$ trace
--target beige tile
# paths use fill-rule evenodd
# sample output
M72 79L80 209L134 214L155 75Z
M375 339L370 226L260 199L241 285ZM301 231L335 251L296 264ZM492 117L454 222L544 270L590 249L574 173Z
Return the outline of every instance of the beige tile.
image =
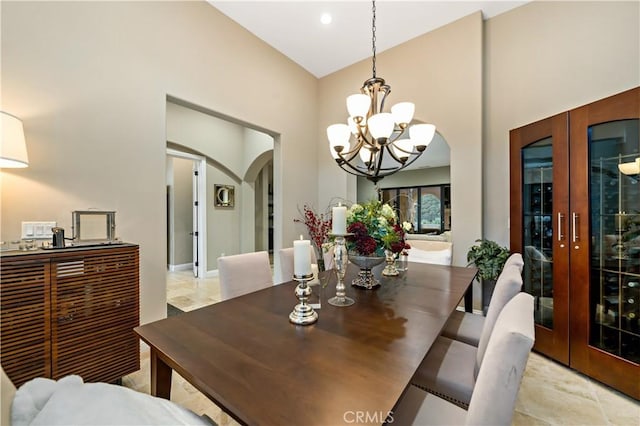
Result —
M621 426L625 425L634 426L640 425L640 402L635 400L593 380L590 384L603 411L605 417L611 425L617 425Z
M513 417L512 421L512 425L517 426L548 426L552 424L536 418L532 416L521 412L516 410Z

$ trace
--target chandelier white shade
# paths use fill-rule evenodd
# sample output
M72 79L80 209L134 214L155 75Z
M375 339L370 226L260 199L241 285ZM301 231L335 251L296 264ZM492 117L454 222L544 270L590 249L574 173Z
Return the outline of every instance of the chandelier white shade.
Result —
M347 124L333 124L326 129L331 155L342 169L352 174L365 177L375 183L381 179L410 165L422 154L435 135L435 126L431 124L419 124L410 126L414 116L415 106L412 102L401 102L392 106L389 113L384 111L384 103L391 90L382 78L376 77L375 16L376 8L373 0L372 50L373 76L364 82L359 94L354 94L347 97L346 103L348 115ZM408 129L409 137L405 138Z
M0 123L1 127L0 152L0 168L21 168L28 167L28 158L22 122L16 117L5 112L0 111L1 120Z

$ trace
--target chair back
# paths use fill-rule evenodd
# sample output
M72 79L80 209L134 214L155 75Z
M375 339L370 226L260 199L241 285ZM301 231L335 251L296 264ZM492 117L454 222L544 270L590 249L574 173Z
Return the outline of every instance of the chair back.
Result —
M438 241L410 240L408 244L412 247L408 250L408 260L411 262L425 263L445 265L451 265L452 257L452 242Z
M498 278L489 305L479 341L474 372L474 376L477 377L481 365L487 348L488 343L498 317L505 305L516 295L521 291L523 282L521 273L517 266L512 265L504 268Z
M226 300L232 298L256 291L273 285L273 278L270 263L269 256L266 251L255 252L228 256L218 258L218 266L221 296L222 300Z
M294 247L287 247L279 250L280 272L280 282L287 282L293 280L294 266ZM311 264L317 264L317 259L314 248L310 246L311 258Z
M524 262L522 255L519 253L514 253L509 256L509 257L505 262L503 269L510 265L517 266L519 269L520 273L522 273Z
M531 349L534 343L534 318L533 314L534 300L532 296L526 293L519 293L508 302L500 313L497 320L486 351L486 356L478 375L473 392L465 421L466 425L511 425L519 388Z

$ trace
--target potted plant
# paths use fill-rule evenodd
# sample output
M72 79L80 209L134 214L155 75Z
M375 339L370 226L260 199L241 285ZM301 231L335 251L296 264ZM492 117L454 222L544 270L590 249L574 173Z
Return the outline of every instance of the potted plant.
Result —
M468 265L475 265L478 269L478 274L482 283L482 298L483 312L485 315L495 286L496 281L503 268L504 264L509 256L509 250L493 241L484 239L478 239L475 245L470 248L467 254Z

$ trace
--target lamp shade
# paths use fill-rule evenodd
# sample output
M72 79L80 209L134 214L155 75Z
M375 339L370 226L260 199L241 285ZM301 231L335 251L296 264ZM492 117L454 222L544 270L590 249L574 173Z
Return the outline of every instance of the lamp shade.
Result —
M366 118L367 115L371 106L371 99L369 96L362 94L355 94L347 97L347 108L349 115L355 118L359 117L362 118Z
M413 118L414 113L415 109L415 105L411 102L402 102L397 104L396 104L391 107L391 113L396 123L401 124L406 124L410 123Z
M349 140L351 133L348 125L344 124L334 124L327 127L327 136L329 140L333 158L337 158L339 157L333 153L343 152L349 145Z
M434 125L430 124L418 124L410 127L409 131L410 133L410 137L416 147L423 146L427 147L432 140L435 134L436 129Z
M618 164L618 167L621 173L628 175L640 174L640 157L637 157L634 162L630 162Z
M22 122L16 117L4 112L0 112L1 119L0 160L0 168L23 168L28 166L28 158Z
M385 138L389 138L393 132L394 128L394 122L392 114L388 113L380 113L374 115L370 117L367 124L370 132L373 137L377 139Z
M398 158L406 160L410 155L413 150L413 143L411 139L400 139L393 142L392 146L394 153Z

